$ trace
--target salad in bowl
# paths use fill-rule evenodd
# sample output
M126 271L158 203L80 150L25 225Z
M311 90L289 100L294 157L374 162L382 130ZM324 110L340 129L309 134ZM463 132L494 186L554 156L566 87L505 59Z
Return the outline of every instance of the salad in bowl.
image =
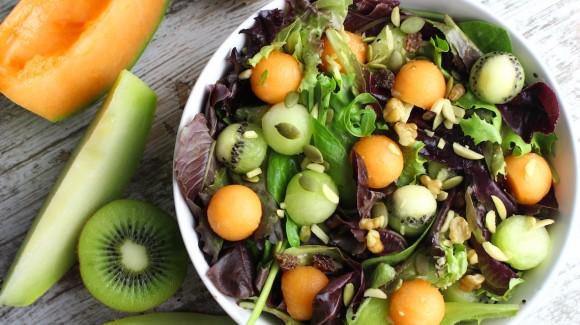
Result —
M519 53L520 45L497 23L452 14L455 9L418 1L370 0L276 1L245 23L218 50L198 80L186 108L176 146L175 169L176 210L186 245L197 271L217 300L238 323L335 324L453 324L463 321L514 317L536 288L527 287L528 274L547 273L546 264L555 262L554 252L566 236L554 238L552 228L559 229L560 186L573 187L576 173L554 148L571 136L559 137L560 104L556 93ZM560 184L559 171L571 176Z

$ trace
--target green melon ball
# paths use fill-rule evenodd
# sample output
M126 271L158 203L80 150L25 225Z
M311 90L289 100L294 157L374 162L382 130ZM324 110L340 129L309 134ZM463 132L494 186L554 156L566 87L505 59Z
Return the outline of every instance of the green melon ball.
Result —
M394 230L406 237L415 237L421 234L427 227L437 209L437 202L433 195L426 187L419 185L407 185L399 188L393 193L390 200L389 213L389 226Z
M246 122L231 124L222 130L218 136L216 143L215 153L217 160L237 173L242 174L246 173L260 167L266 156L268 146L261 128L255 124Z
M284 201L286 211L293 221L301 226L307 226L323 222L334 213L338 205L338 189L331 177L327 174L310 170L306 170L295 175L290 181L287 187Z
M522 89L524 85L525 77L524 69L519 61L514 55L504 52L494 51L481 56L473 65L470 72L469 84L471 89L477 97L486 102L493 104L500 104L508 102L518 94Z
M537 219L530 216L514 215L501 222L497 227L496 232L492 235L491 242L501 250L509 259L507 263L516 269L521 270L527 270L535 267L541 263L548 255L550 246L550 240L549 235L545 227L535 227Z
M272 149L279 153L287 155L294 155L302 152L304 145L309 144L312 134L312 129L310 121L310 116L306 108L300 104L296 104L288 108L282 102L271 107L264 115L262 119L262 125L265 137L268 144Z

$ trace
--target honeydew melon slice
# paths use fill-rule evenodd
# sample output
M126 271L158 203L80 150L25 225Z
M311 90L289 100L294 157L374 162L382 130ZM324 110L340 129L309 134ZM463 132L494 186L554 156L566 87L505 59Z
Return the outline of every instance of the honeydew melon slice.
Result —
M105 102L95 117L58 178L32 225L5 278L0 294L0 305L19 306L30 305L53 286L76 261L76 250L78 238L85 223L94 212L107 203L122 196L141 159L153 121L158 96L142 81L125 69L120 74Z

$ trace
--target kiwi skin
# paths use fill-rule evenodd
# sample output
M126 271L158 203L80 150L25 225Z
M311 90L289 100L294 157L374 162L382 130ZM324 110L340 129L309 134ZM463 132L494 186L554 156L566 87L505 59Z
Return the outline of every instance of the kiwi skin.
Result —
M91 217L83 229L80 236L78 250L81 277L87 289L97 300L113 309L126 312L141 312L157 306L175 294L180 287L185 277L188 263L187 255L180 235L177 223L172 217L162 210L146 202L125 199L113 201L100 209ZM134 270L128 269L127 264L133 265ZM126 244L130 240L134 244Z

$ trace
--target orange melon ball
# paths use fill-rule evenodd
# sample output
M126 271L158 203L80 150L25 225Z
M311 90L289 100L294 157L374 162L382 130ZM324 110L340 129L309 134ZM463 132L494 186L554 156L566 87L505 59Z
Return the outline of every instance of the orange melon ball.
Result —
M210 200L207 210L207 215L210 226L217 235L226 240L235 241L246 239L257 229L261 221L262 211L261 202L257 194L248 187L240 185L227 185L217 191Z
M395 141L383 135L370 135L372 136L362 138L354 145L353 149L362 159L366 168L368 176L368 186L371 188L382 188L387 186L397 179L401 174L404 164L402 151Z
M521 204L529 205L537 203L548 193L552 185L552 173L549 165L543 157L534 153L529 153L518 157L511 155L505 158L506 167L505 168L508 187L511 193L517 202Z
M434 102L438 99L445 97L446 89L446 82L442 73L436 65L430 61L424 60L413 60L402 66L400 70L396 75L391 91L392 96L400 100L425 109L430 109Z
M364 64L366 61L366 46L362 39L360 35L346 31L342 35L348 46L355 56L357 61ZM325 35L322 40L323 43L321 57L325 71L331 71L331 65L328 61L333 61L341 66L340 72L344 73L345 71L342 65L341 60L336 57L336 53L334 49L326 37Z
M293 91L297 91L302 80L302 72L298 60L292 56L277 50L273 50L268 56L260 60L253 69L250 78L251 87L255 95L264 102L271 104L276 104L284 101L287 94Z
M427 281L418 278L411 281L404 282L400 288L393 293L390 298L389 312L389 316L395 325L439 325L443 318L445 313L445 304L443 296L438 289L433 286Z
M316 296L330 281L323 272L312 266L297 266L296 268L283 272L281 279L281 288L288 313L294 319L300 321L305 321L312 318L313 310L313 303Z

